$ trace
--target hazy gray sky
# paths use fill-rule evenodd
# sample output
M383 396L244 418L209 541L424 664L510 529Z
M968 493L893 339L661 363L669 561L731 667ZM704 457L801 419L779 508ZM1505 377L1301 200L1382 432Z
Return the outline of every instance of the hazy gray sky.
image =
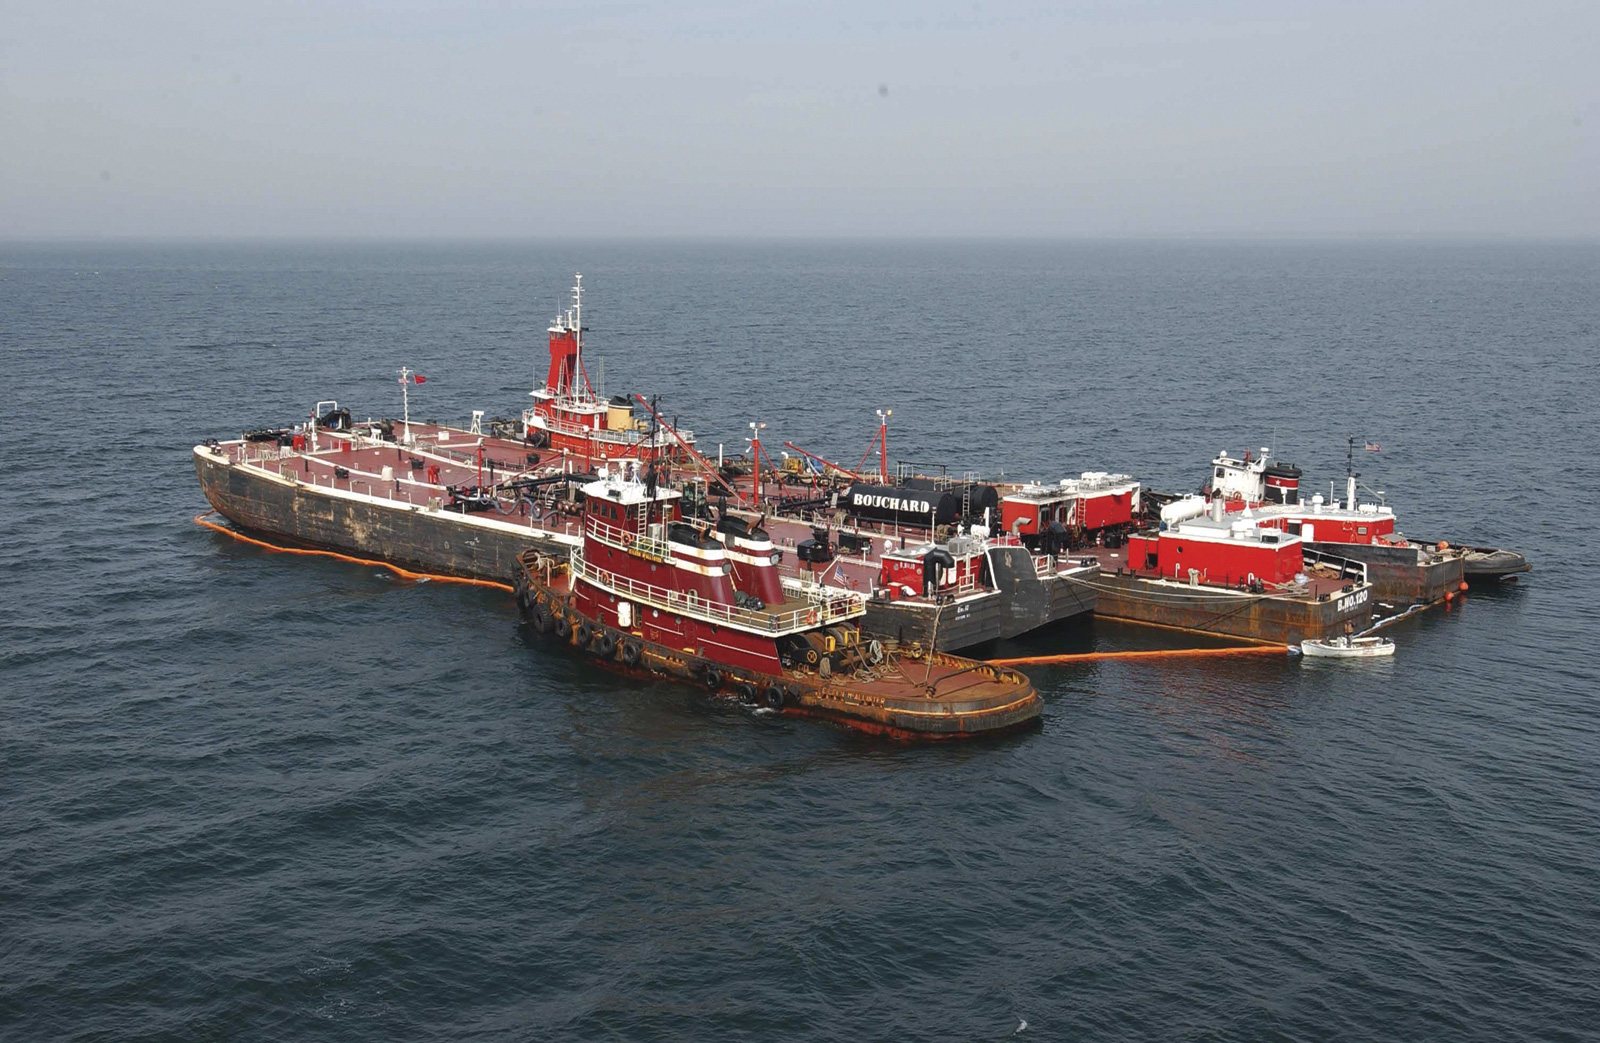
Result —
M1121 235L1600 235L1600 1L1306 2L833 3L431 3L137 2L97 4L0 0L0 237L111 236Z

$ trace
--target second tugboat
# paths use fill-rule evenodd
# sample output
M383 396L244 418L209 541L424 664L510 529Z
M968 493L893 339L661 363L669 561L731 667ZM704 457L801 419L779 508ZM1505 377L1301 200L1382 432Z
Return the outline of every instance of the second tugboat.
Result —
M624 668L680 678L782 713L825 719L859 731L902 739L952 738L1014 730L1038 720L1043 704L1033 684L1021 673L921 647L874 640L859 627L867 606L863 595L778 574L776 550L760 521L714 526L684 518L677 491L658 487L653 470L631 459L602 468L600 477L584 487L583 543L568 556L531 550L519 556L515 582L520 613L532 628Z

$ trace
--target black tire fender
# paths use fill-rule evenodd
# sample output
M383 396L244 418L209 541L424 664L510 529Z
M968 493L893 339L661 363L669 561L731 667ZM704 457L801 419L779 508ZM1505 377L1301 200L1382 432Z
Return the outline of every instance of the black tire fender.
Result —
M594 644L595 650L600 657L609 659L614 655L616 648L616 642L612 635L606 632L601 632L596 639Z
M548 607L541 602L536 602L532 607L530 612L532 625L535 631L541 634L547 633L551 630L552 620L551 613Z
M576 644L581 648L587 648L593 636L593 630L587 622L579 622L574 629Z
M554 632L558 638L565 640L572 634L572 625L570 620L564 615L557 614L555 617L553 625Z
M772 684L767 687L764 694L766 705L773 710L781 710L787 702L787 693L782 685Z
M757 691L754 685L747 682L740 682L735 685L735 692L740 702L746 705L753 705L756 701Z
M621 654L622 661L630 667L639 665L642 657L642 650L636 642L628 641L623 644Z
M708 666L704 672L703 678L707 688L714 691L721 687L723 679L721 671L714 666Z

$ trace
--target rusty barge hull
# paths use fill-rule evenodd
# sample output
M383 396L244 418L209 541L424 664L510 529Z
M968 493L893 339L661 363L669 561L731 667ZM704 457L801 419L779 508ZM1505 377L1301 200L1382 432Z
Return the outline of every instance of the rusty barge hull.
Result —
M945 603L870 601L862 624L866 630L908 644L915 643L945 651L955 651L975 647L997 639L1001 632L1004 608L999 597L992 592L954 599Z
M1290 644L1342 634L1347 621L1357 632L1370 625L1376 599L1369 585L1313 599L1194 586L1124 574L1102 572L1096 579L1081 581L1093 586L1097 595L1097 616L1279 644Z
M1465 556L1460 553L1437 554L1414 546L1398 547L1381 545L1313 542L1307 546L1310 550L1364 563L1375 597L1383 601L1402 604L1417 603L1430 604L1457 590L1465 577Z
M512 583L518 554L530 548L565 554L570 548L570 538L532 527L365 495L347 490L318 486L235 462L198 446L194 454L196 473L206 499L216 511L242 530L303 545L391 563L416 571Z

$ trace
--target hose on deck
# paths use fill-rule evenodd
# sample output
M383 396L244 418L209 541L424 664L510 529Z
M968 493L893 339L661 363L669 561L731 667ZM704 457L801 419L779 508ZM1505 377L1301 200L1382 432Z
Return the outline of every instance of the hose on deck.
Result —
M515 591L511 585L495 581L428 573L414 572L386 562L356 557L335 552L323 550L283 547L245 535L225 526L206 520L206 515L215 512L207 512L192 519L198 524L236 539L273 552L326 557L341 561L363 565L382 567L405 579L452 583L486 587L501 590L509 593Z

